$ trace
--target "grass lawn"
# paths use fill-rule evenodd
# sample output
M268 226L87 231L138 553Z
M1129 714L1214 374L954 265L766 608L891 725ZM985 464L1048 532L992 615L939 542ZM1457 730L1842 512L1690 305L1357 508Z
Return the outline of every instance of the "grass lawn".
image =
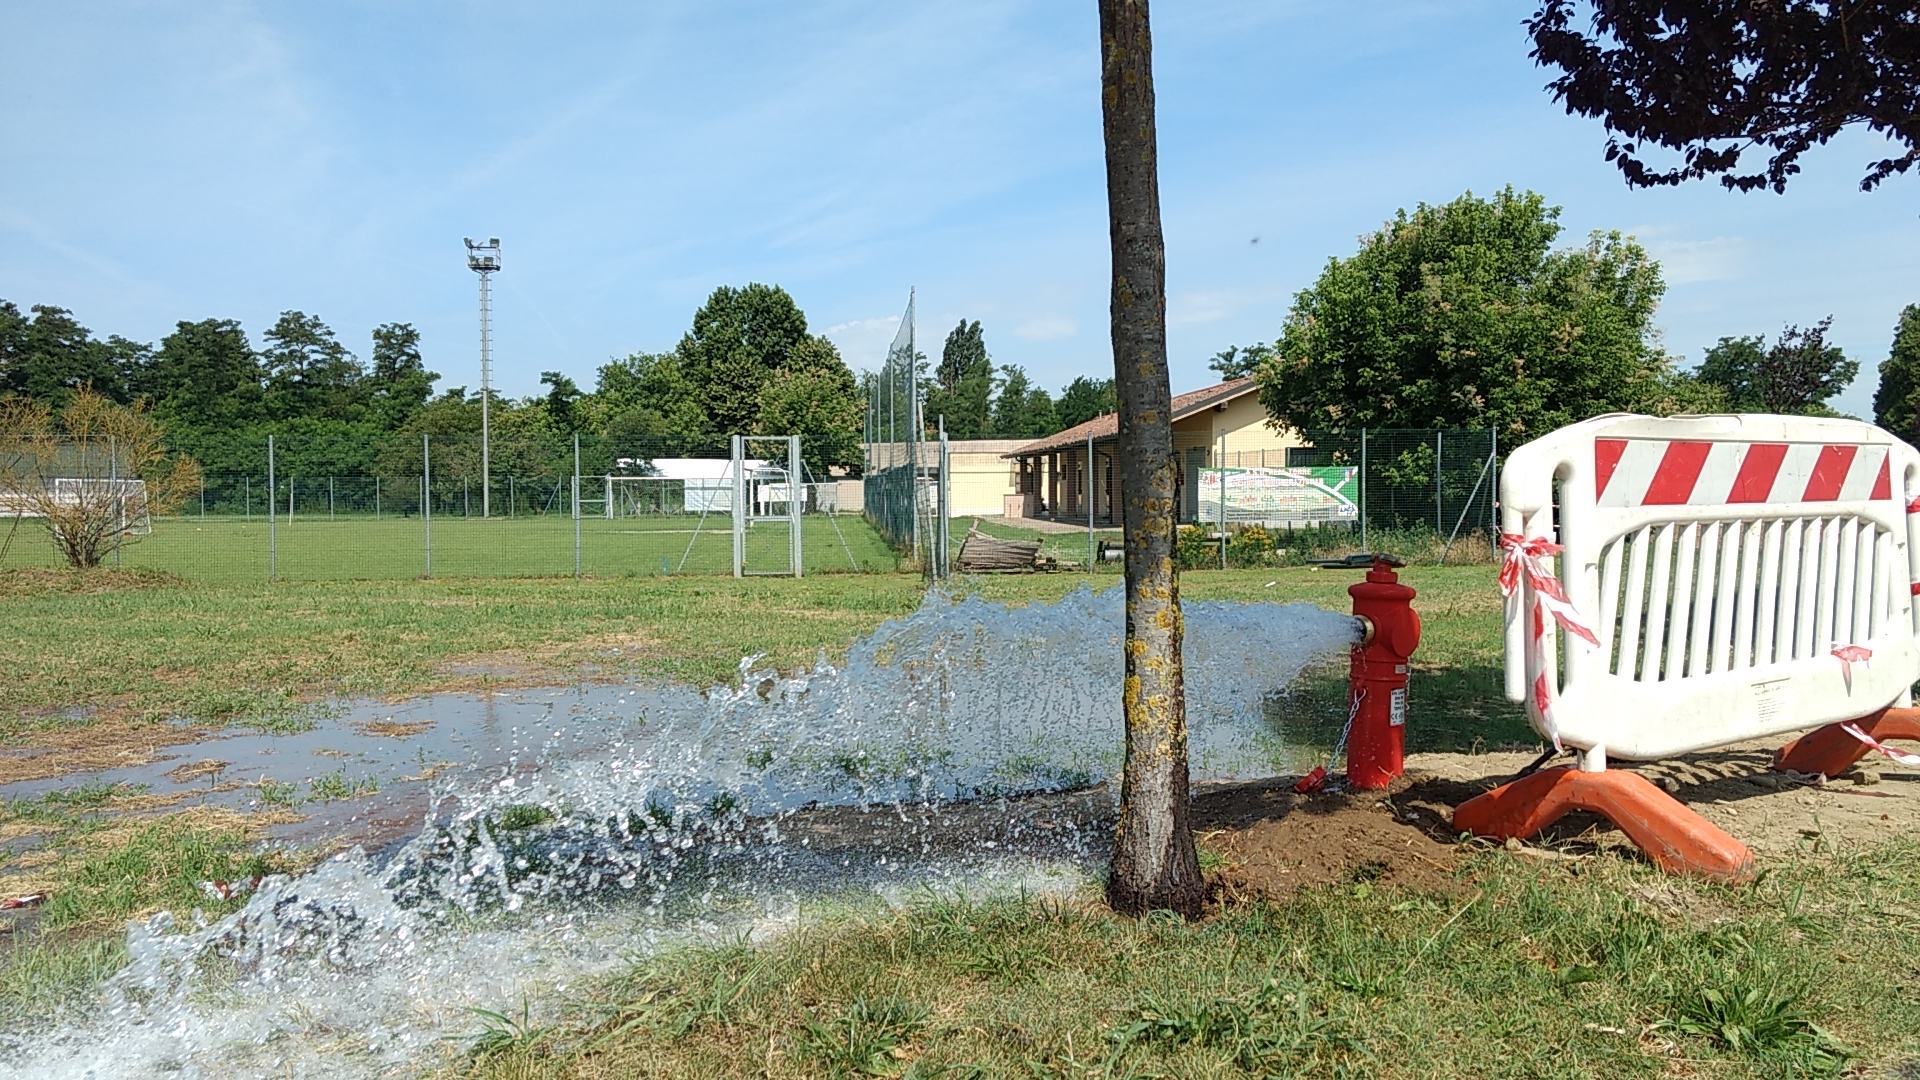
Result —
M1356 878L1304 890L1291 900L1231 903L1200 924L1115 919L1093 898L972 904L931 900L902 910L841 910L763 946L689 949L651 958L563 1003L557 1020L531 1025L475 1018L476 1039L420 1064L471 1077L940 1076L1762 1077L1840 1075L1868 1062L1889 1078L1919 1073L1920 1023L1920 844L1911 839L1773 861L1756 884L1732 888L1673 880L1613 853L1569 863L1517 859L1497 851L1468 855L1449 890L1421 894ZM588 676L716 681L732 677L741 654L761 651L788 668L831 654L921 602L921 581L907 574L821 575L805 578L637 577L193 581L130 571L76 575L0 571L0 637L10 677L0 682L0 735L14 742L57 739L63 731L177 715L208 721L260 719L333 694L390 694ZM118 922L156 907L225 909L195 896L194 881L262 870L244 820L141 807L138 794L85 789L0 807L0 838L39 831L64 861L62 895L46 909L38 938L0 947L0 1020L28 1014L123 962ZM1409 567L1426 631L1413 674L1409 748L1447 750L1534 743L1519 712L1499 696L1500 609L1491 566ZM1355 573L1284 568L1183 574L1185 598L1315 602L1342 611ZM961 586L1009 603L1051 600L1086 583L1113 588L1118 573L984 577ZM1339 677L1323 672L1296 689L1302 709L1338 704ZM19 871L31 855L0 858L0 871Z
M429 532L419 517L347 515L331 518L323 513L280 521L272 527L273 572L284 580L404 579L424 576ZM678 514L615 519L584 518L580 525L581 572L599 576L732 573L731 518ZM552 515L487 519L437 515L430 524L433 576L569 576L574 570L574 522L568 517ZM160 519L150 535L123 548L123 567L156 570L197 581L215 583L265 582L269 575L270 526L262 516ZM809 515L803 518L803 569L809 573L892 571L897 560L877 532L859 515ZM787 526L762 522L748 529L745 559L748 571L790 571ZM43 531L30 522L20 530L0 567L55 567L61 560Z
M1860 1062L1911 1061L1920 1050L1920 987L1915 987L1913 950L1920 945L1920 846L1910 838L1869 851L1778 866L1756 885L1735 890L1672 880L1625 859L1594 860L1577 871L1491 852L1468 859L1454 894L1417 895L1352 880L1306 891L1287 903L1232 904L1201 923L1118 919L1095 901L928 902L903 910L825 920L767 945L690 950L643 962L576 1002L557 1024L492 1026L446 1074L472 1078L755 1077L1242 1077L1493 1078L1914 1076L1911 1065L1873 1074L1853 1071Z
M194 582L139 573L0 572L0 647L7 649L9 678L0 682L0 738L75 724L94 714L122 722L177 716L210 723L272 716L328 695L393 695L472 686L481 681L548 682L580 677L640 677L708 683L733 677L742 654L763 653L786 668L811 662L823 648L833 656L886 619L912 612L923 591L919 577L903 574L819 575L800 579L689 577ZM1499 610L1490 567L1416 567L1407 573L1429 628L1412 693L1432 722L1421 726L1418 746L1440 749L1531 739L1518 714L1498 698ZM1358 575L1307 569L1200 571L1183 574L1183 593L1193 599L1302 600L1346 611L1345 589ZM992 575L955 585L1008 603L1055 599L1084 584L1113 588L1120 576L1111 570L1100 574Z

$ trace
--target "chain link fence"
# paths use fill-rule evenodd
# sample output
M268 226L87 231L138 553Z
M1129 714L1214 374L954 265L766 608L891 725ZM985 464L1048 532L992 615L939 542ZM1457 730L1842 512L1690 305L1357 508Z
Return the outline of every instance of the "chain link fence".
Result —
M1362 429L1349 433L1319 434L1308 447L1215 453L1216 465L1200 470L1189 517L1204 536L1189 535L1183 561L1193 566L1272 561L1278 551L1299 559L1346 551L1384 551L1426 561L1481 561L1491 557L1497 525L1498 439L1492 431L1449 429Z
M0 463L0 567L63 565L84 550L110 565L153 568L200 580L792 573L794 529L798 528L801 573L893 571L906 561L932 574L951 564L952 526L947 520L942 440L919 434L917 395L906 386L911 330L896 343L894 373L869 380L866 476L821 476L803 462L795 485L785 439L748 438L736 487L728 449L657 438L610 439L504 432L491 440L492 477L484 477L477 434L351 438L288 434L212 441L189 450L201 467L190 483L143 479L114 447L67 440ZM1498 443L1491 431L1373 429L1316 438L1311 448L1215 453L1198 474L1182 537L1182 563L1191 567L1294 562L1357 550L1387 551L1422 561L1478 561L1491 558L1497 525ZM1110 532L1071 546L1092 564ZM734 529L735 500L745 500L738 538Z
M108 523L104 563L168 571L198 581L409 578L428 576L516 576L730 574L736 570L733 463L729 456L682 456L691 448L666 440L508 435L491 439L491 477L483 476L478 435L425 435L355 438L278 435L257 440L230 440L195 449L201 467L195 482L164 505L146 506L139 482L113 476L110 455L67 452L0 485L0 566L56 566L66 561L46 505L56 488L101 493ZM802 463L801 483L792 485L783 459L746 461L749 506L740 541L747 573L770 567L792 573L792 518L797 516L803 574L893 570L899 560L879 534L845 504L857 501L860 481L821 475ZM80 477L67 459L104 462ZM780 506L761 505L777 494Z

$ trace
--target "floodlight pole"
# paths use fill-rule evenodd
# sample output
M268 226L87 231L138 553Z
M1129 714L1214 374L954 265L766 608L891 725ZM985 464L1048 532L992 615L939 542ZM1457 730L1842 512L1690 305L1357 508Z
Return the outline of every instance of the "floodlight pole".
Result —
M490 323L490 274L500 269L500 240L496 237L478 245L470 238L465 239L468 255L468 266L479 275L480 350L480 379L482 403L482 421L483 519L490 517L490 406L491 346Z

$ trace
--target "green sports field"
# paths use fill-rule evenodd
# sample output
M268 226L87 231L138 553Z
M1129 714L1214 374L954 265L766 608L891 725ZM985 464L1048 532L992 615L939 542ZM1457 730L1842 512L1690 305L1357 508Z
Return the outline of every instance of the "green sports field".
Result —
M267 580L271 556L273 575L286 580L405 579L427 575L430 545L432 576L518 577L571 575L575 569L574 521L558 515L487 519L436 515L429 530L418 516L323 515L282 518L270 528L264 517L173 518L155 521L152 533L123 549L122 566L164 571L190 580L220 582ZM731 521L727 516L659 515L616 519L590 518L580 521L579 570L584 575L615 576L731 573ZM803 568L806 573L891 571L896 557L871 525L857 515L808 515L802 525ZM789 573L788 531L784 523L758 523L748 530L745 561L750 572ZM0 567L56 566L60 558L42 529L32 521L22 523Z

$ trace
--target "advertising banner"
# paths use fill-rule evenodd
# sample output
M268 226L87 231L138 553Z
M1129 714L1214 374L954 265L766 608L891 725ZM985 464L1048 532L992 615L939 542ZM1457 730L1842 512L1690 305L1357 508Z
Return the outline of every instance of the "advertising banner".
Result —
M1225 514L1228 524L1283 525L1322 522L1351 522L1357 520L1359 488L1358 469L1352 466L1202 468L1198 476L1198 522L1216 524L1221 520L1223 479L1225 484Z

